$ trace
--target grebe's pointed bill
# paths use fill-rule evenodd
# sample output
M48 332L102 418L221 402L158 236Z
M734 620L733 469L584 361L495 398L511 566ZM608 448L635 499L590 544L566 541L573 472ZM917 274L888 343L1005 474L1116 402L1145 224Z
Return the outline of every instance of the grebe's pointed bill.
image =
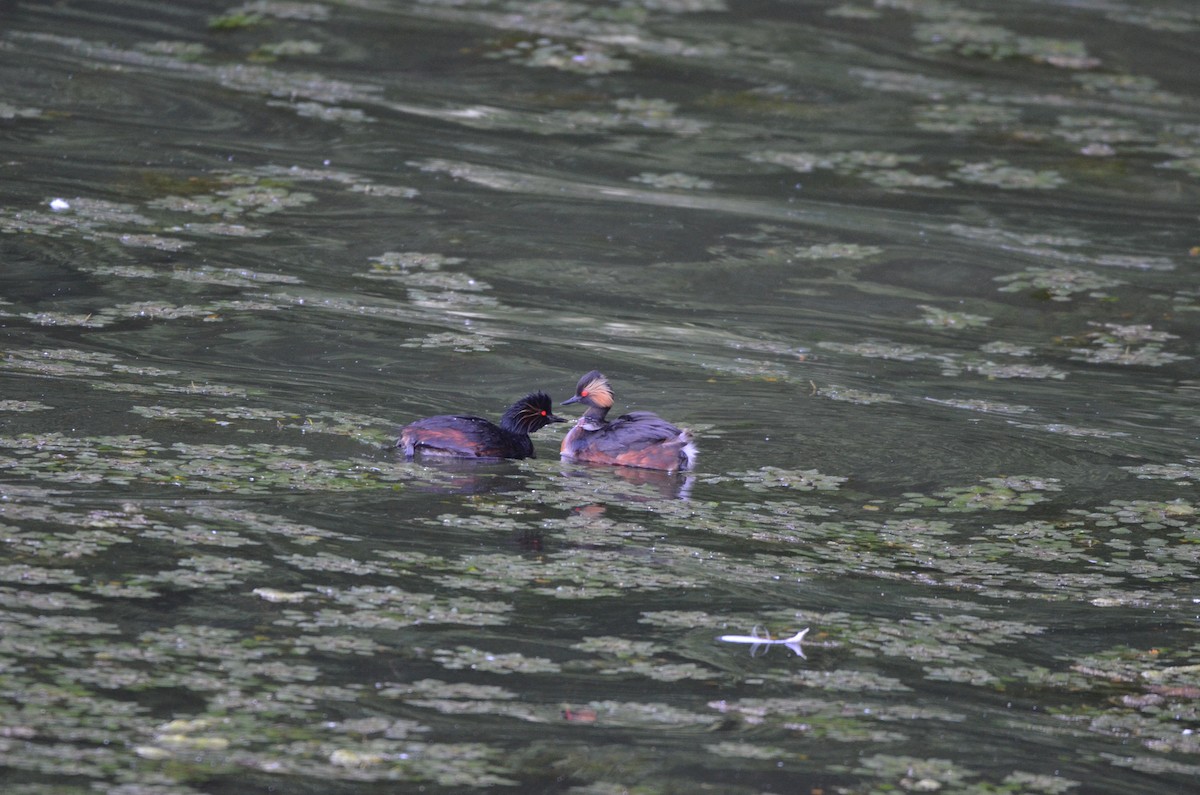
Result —
M749 635L720 635L717 640L725 642L747 644L752 644L751 652L752 656L757 656L756 652L764 646L777 645L784 645L790 649L799 656L806 659L802 649L802 641L810 628L805 628L789 638L773 639L759 632L759 628L755 626L755 634Z

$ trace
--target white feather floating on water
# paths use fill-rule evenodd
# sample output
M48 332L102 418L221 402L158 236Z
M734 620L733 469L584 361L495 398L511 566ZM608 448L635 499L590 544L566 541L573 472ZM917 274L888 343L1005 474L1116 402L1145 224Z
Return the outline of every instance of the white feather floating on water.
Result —
M756 625L753 629L751 635L740 635L732 634L719 636L716 640L732 643L752 644L751 655L756 656L764 646L783 645L794 651L796 655L806 659L801 646L803 639L810 628L806 628L787 638L772 639L761 627Z

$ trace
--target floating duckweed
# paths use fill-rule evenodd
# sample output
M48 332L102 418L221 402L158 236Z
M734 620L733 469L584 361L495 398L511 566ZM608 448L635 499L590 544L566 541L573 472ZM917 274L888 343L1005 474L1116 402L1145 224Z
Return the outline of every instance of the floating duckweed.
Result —
M459 646L454 650L438 650L434 652L433 658L445 667L451 669L461 669L465 668L499 674L526 673L555 673L561 671L561 666L545 658L537 657L527 657L518 653L498 654L487 652L467 646Z
M252 13L284 19L316 21L323 21L330 18L330 10L328 6L322 3L306 2L299 0L253 0L231 10L231 13Z
M209 30L222 31L237 30L252 27L261 23L263 19L263 15L233 12L222 15L210 17L208 21Z
M730 742L721 742L723 743L709 744L704 746L707 751L718 756L726 757L763 760L789 759L794 755L778 747L757 744Z
M718 678L719 674L713 670L694 663L671 663L655 660L637 660L628 664L609 669L600 669L605 673L610 672L614 673L640 675L656 681L671 682L685 680L708 680Z
M561 598L574 597L594 597L600 595L616 595L631 589L649 590L699 588L699 579L685 567L671 565L672 557L665 558L658 566L652 561L639 561L620 550L607 550L597 549L588 551L573 550L554 556L542 570L542 577L550 582L563 581L565 585L554 588L540 588L534 590ZM664 546L663 555L669 555L671 550Z
M243 577L258 574L266 570L266 564L256 561L214 556L195 556L178 561L183 568L170 571L164 571L145 578L149 582L157 582L183 588L194 589L225 589L244 582Z
M931 758L925 759L913 757L877 754L860 759L855 772L894 782L895 786L905 791L929 792L936 791L948 786L966 786L968 779L975 778L979 774L948 759Z
M956 133L976 132L981 129L990 130L1010 125L1019 119L1019 114L1016 110L1004 106L976 103L964 103L956 105L940 104L924 106L916 110L916 127L931 132Z
M41 117L43 113L42 109L28 107L22 108L6 102L0 102L0 120L25 119L29 119Z
M1181 171L1190 176L1196 177L1200 177L1200 155L1190 155L1192 156L1180 157L1159 163L1155 167L1166 169L1171 169ZM3 226L0 224L0 231L3 231Z
M842 669L834 671L822 671L810 670L800 671L783 678L788 683L803 687L809 687L830 692L868 692L872 693L893 692L910 692L910 688L897 679L870 672L850 669Z
M888 169L893 168L903 163L912 163L919 162L920 157L916 155L902 155L894 152L853 150L851 151L834 153L825 157L823 162L836 169L853 171L865 168L876 169Z
M920 495L905 495L916 498L899 506L898 510L907 511L922 507L936 507L943 512L965 512L1001 510L1022 511L1047 499L1044 492L1062 490L1058 479L1024 476L982 479L982 485L967 487L957 487L937 492L931 498Z
M20 316L37 325L44 326L70 326L90 328L98 328L107 325L106 321L92 313L80 314L49 312L38 312L36 313L22 313Z
M1022 357L1030 356L1033 352L1033 348L1029 346L1001 341L995 341L980 346L980 351L987 354L995 354Z
M368 258L372 263L372 273L389 274L404 274L417 270L440 270L442 266L458 264L464 261L462 258L450 257L434 253L408 252L400 252L388 251L380 255Z
M1032 407L1018 404L1010 404L983 399L938 399L930 397L924 399L930 402L955 408L988 413L994 413L1010 415L1018 415L1033 411Z
M749 160L783 166L800 173L808 173L813 171L821 165L823 161L816 155L804 152L792 152L764 151L748 155Z
M31 234L53 238L62 237L70 233L79 233L90 236L98 225L72 216L62 216L35 210L14 210L0 213L0 233L9 234Z
M463 699L487 701L517 699L517 693L495 685L485 685L462 682L450 682L434 679L425 679L405 684L386 684L377 691L380 696L392 698L427 697L437 697L447 699Z
M1094 364L1113 364L1127 366L1159 367L1176 362L1191 359L1190 356L1163 351L1160 346L1151 344L1135 348L1128 347L1117 344L1107 344L1100 342L1101 347L1092 349L1071 349L1075 355L1070 358Z
M1094 258L1091 262L1097 266L1119 268L1132 270L1165 272L1176 270L1176 263L1168 257L1159 257L1143 255L1128 255L1106 254Z
M239 185L216 191L215 193L186 196L169 196L153 200L146 205L150 208L208 216L221 216L228 220L247 214L258 216L271 214L303 206L317 200L312 194L292 191L282 187L254 185Z
M1040 37L1020 36L1001 26L982 23L967 16L952 20L940 20L921 23L914 26L914 37L925 44L921 49L931 53L952 53L963 57L982 58L997 60L1020 58L1061 68L1081 70L1096 68L1101 61L1088 55L1082 42Z
M385 762L386 758L383 754L356 751L347 749L337 749L330 754L328 762L334 766L360 768L377 766Z
M924 315L922 319L914 322L937 328L955 329L980 327L986 325L991 319L990 317L961 312L950 311L927 305L917 305Z
M642 7L649 10L675 14L696 13L715 13L724 12L729 10L726 0L635 0L634 5Z
M1169 464L1148 464L1137 466L1126 466L1120 468L1135 475L1140 479L1168 480L1175 481L1177 485L1190 485L1188 481L1200 482L1200 462L1184 464L1173 463Z
M292 543L305 546L327 540L350 541L358 540L354 536L291 521L279 516L223 506L208 505L202 503L185 508L186 515L222 527L232 524L242 527L247 534L260 534L266 537L276 536L287 539Z
M134 584L122 582L102 582L86 584L79 586L85 591L105 598L154 599L161 597L160 593L143 584Z
M50 410L54 408L39 401L33 400L0 400L0 411L15 412L32 412Z
M881 16L880 12L874 9L855 5L848 3L843 3L829 9L825 12L827 16L849 19L866 20L873 20L877 19Z
M154 405L152 406L133 406L130 411L147 419L156 420L192 420L204 418L217 414L219 416L230 416L221 410L205 409L199 409ZM294 415L287 415L277 412L264 412L264 416L260 419L278 419L288 416L294 417ZM266 414L275 414L275 417L267 417ZM242 416L248 420L252 417Z
M392 482L403 478L403 468L394 463L378 462L369 465L361 461L316 461L308 459L309 450L296 446L256 444L244 445L192 445L176 442L165 452L161 446L135 436L69 440L58 433L38 436L0 437L0 447L14 448L24 457L19 466L22 473L53 481L129 483L135 480L219 492L260 493L280 487L313 490L346 490L392 488ZM50 458L48 451L56 450L64 454ZM206 389L188 389L202 394Z
M402 738L412 733L429 731L427 727L415 721L407 720L396 720L380 716L376 716L328 723L323 726L332 731L340 733L365 735L382 734L390 738Z
M616 130L627 128L638 130L658 130L684 136L699 135L708 125L699 121L678 117L676 113L677 105L666 100L651 98L641 98L633 99L624 98L614 101L615 112L571 111L561 115L560 120L566 129L593 133L599 130Z
M1071 666L1071 670L1090 677L1108 682L1133 683L1138 682L1145 678L1148 672L1153 672L1155 666L1161 664L1159 651L1155 649L1139 649L1122 646L1118 646L1093 655L1081 656Z
M662 173L644 172L635 177L631 177L630 181L642 183L662 189L707 190L712 188L714 184L711 180L702 179L697 177L679 172Z
M353 608L348 611L330 608L307 614L296 611L286 611L274 622L280 626L294 626L309 632L325 631L331 627L346 626L364 629L394 630L424 624L459 624L499 626L508 622L507 613L514 609L509 604L493 601L486 602L462 597L439 598L429 594L409 592L395 587L361 586L343 589L330 586L316 587L317 592L341 606Z
M893 396L885 393L876 393L834 385L821 386L816 392L820 396L832 400L862 405L872 405L884 403L894 403L898 402Z
M989 227L979 227L956 223L947 225L945 230L953 235L967 239L987 242L1000 245L1034 249L1041 247L1074 248L1086 245L1089 241L1083 238L1059 234L1036 233Z
M312 651L334 654L352 654L362 656L372 657L388 651L387 647L383 646L368 638L356 636L324 634L320 635L304 635L297 638L294 647L297 653L308 653Z
M1004 287L1000 288L1000 292L1013 292L1027 290L1035 291L1048 299L1056 301L1068 301L1073 294L1084 293L1096 298L1106 297L1102 290L1124 284L1123 281L1089 271L1079 269L1059 268L1031 268L1018 273L1000 277L996 277L996 281L1009 283Z
M237 287L251 287L266 284L303 284L303 279L287 274L271 273L244 268L219 268L201 266L188 268L177 268L163 274L174 280L190 283ZM267 308L282 306L271 301L228 302L214 302L214 306L238 306ZM97 268L92 271L100 274L104 272L102 268Z
M898 343L882 342L844 343L823 341L817 344L820 348L838 353L851 354L870 358L888 359L909 362L932 358L934 356L912 345Z
M410 338L399 344L399 347L410 348L435 349L446 348L461 353L477 353L488 352L497 346L506 343L478 334L466 334L451 332L443 332L430 334L420 338Z
M711 725L716 722L713 716L671 706L663 703L647 702L621 702L609 700L589 702L586 706L596 713L596 722L608 726L640 727L658 729L669 726L682 728L707 725Z
M1076 348L1071 351L1078 355L1071 357L1092 363L1149 366L1160 366L1177 361L1190 359L1190 356L1163 351L1157 343L1179 338L1179 336L1162 331L1156 331L1149 325L1127 325L1107 323L1102 325L1103 331L1090 332L1086 336L1096 348Z
M751 491L761 492L779 488L800 491L828 491L837 490L849 478L838 476L825 475L814 469L804 470L792 470L771 466L766 466L759 469L729 473L733 477L739 480Z
M151 233L137 234L119 234L116 238L122 245L131 247L156 249L163 251L175 252L183 250L195 244L176 238L170 238Z
M1054 134L1069 142L1083 145L1082 150L1086 153L1096 153L1115 154L1116 150L1109 145L1141 141L1145 141L1145 137L1132 122L1105 117L1084 117L1064 116L1059 118L1059 124Z
M381 568L374 564L343 557L327 552L320 552L316 555L308 556L295 554L279 559L285 564L301 569L314 571L331 572L359 575L372 575L381 573Z
M917 174L904 169L895 168L895 169L864 171L859 176L871 183L880 187L890 189L912 188L939 189L950 187L953 183L935 176L924 174Z
M1069 512L1093 519L1100 527L1114 527L1120 525L1138 525L1151 530L1166 527L1183 528L1195 523L1197 515L1197 507L1183 498L1170 501L1128 500L1114 500L1108 505L1097 508L1092 511L1074 510Z
M869 258L883 253L883 249L877 246L847 243L834 243L830 244L818 244L796 249L788 256L792 258L806 260L832 260L843 259L860 260Z
M647 623L657 626L678 628L717 627L726 625L735 619L712 615L702 611L687 611L671 610L669 611L657 611L643 612L638 623Z
M564 584L551 587L534 588L534 592L557 599L586 600L621 596L622 590L616 586L593 585L577 585Z
M68 569L55 569L33 566L26 564L11 564L0 566L0 582L11 582L26 586L39 585L70 585L82 582L83 578Z
M789 374L786 368L781 367L776 363L739 357L729 362L711 361L700 363L704 369L727 374L746 379L759 379L769 381L789 381Z
M1056 775L1035 774L1019 771L1015 771L1004 778L1002 784L1046 795L1060 795L1080 786L1081 782Z
M1066 180L1053 170L1035 171L1029 169L1013 166L1002 160L992 160L980 162L960 164L951 176L959 181L975 184L981 184L1009 190L1036 189L1050 189L1060 187Z
M1015 364L1000 364L989 361L970 362L966 369L980 374L990 379L1010 379L1017 378L1040 379L1054 379L1061 380L1067 378L1067 373L1051 366L1047 365Z
M267 601L272 602L299 603L314 595L309 592L288 592L273 588L260 587L253 590L253 594Z
M933 707L916 707L898 708L881 704L873 705L862 703L847 702L844 697L837 696L830 699L812 698L745 698L734 701L721 700L709 702L708 706L719 713L736 716L753 725L761 724L768 720L789 722L797 719L826 718L842 719L846 716L857 715L861 722L934 720L956 724L967 720L965 715Z
M962 85L956 81L931 77L924 74L894 70L880 70L857 67L849 70L850 74L860 79L865 87L880 91L931 96L961 93Z
M634 641L624 638L608 636L602 637L586 637L579 643L574 644L570 647L583 651L608 654L621 658L648 656L662 652L665 648L649 641Z
M968 684L979 686L994 686L1000 684L1001 680L996 676L984 669L965 667L958 667L927 668L926 677L931 680L944 681Z
M10 607L41 611L72 610L89 610L97 608L100 604L75 595L67 593L40 593L6 587L0 587L0 605Z
M257 54L274 57L305 55L316 55L322 53L323 45L319 42L308 40L285 40L285 41L266 43L259 47Z
M88 557L117 544L129 543L130 539L107 531L87 530L81 529L71 533L43 533L23 532L14 528L10 530L0 542L7 545L14 553L37 558L53 558L70 559Z
M902 164L917 163L922 159L916 155L903 155L893 152L859 150L821 154L802 152L785 152L769 150L750 153L747 157L750 161L781 166L800 173L808 173L818 169L832 170L840 174L864 178L886 187L945 187L948 183L939 179L912 174L899 168Z
M605 74L631 70L631 61L614 56L610 48L598 42L578 41L568 44L542 38L532 41L521 41L506 49L490 54L490 57L500 58L535 68L553 68L561 71L585 74Z
M86 352L74 349L63 349L9 349L4 352L4 358L0 363L0 367L39 374L57 376L104 376L108 373L91 365L109 366L118 358L110 354Z

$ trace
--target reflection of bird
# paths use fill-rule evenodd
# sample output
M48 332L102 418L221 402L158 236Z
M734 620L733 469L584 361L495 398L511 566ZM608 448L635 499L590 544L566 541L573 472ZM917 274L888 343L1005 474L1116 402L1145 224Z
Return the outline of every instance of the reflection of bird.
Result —
M605 418L613 403L613 393L605 376L594 370L584 375L578 383L574 396L563 404L582 403L589 408L564 438L561 445L561 455L566 458L592 462L670 471L690 469L698 453L688 431L680 429L651 412L637 411L622 415L610 423Z
M413 457L418 451L424 455L475 458L520 458L534 457L534 448L528 435L553 422L564 422L565 419L552 414L552 402L548 395L539 391L525 396L508 408L498 425L480 417L456 415L441 415L417 420L403 428L396 446L402 448L406 457Z

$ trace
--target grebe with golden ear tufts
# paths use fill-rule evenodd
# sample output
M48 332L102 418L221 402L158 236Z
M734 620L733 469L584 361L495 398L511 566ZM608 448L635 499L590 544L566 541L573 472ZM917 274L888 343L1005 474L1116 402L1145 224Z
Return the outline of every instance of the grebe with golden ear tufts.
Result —
M609 421L605 418L613 403L613 392L606 377L594 369L579 380L574 395L562 404L582 403L588 409L563 439L560 450L563 458L591 462L669 471L692 469L698 452L689 431L680 429L652 412L634 411Z

